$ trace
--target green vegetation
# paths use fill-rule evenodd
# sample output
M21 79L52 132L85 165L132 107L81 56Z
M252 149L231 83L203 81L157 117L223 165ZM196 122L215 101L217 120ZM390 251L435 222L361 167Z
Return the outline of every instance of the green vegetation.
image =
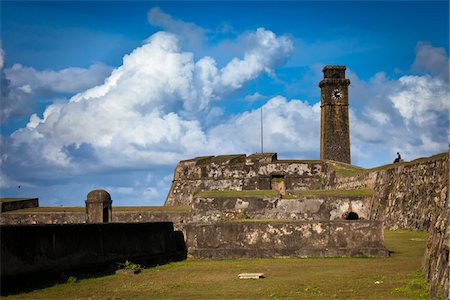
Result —
M373 190L371 189L363 189L345 190L341 190L331 189L329 190L294 190L288 191L292 194L291 197L296 197L321 196L343 196L347 197L368 196L372 196L373 194ZM284 197L282 198L286 199L290 198Z
M183 206L113 206L112 211L117 213L122 212L147 212L145 211L156 212L158 211L163 212L190 212L190 206L185 205ZM86 209L84 206L57 206L53 207L44 207L28 208L6 212L7 213L25 213L60 213L64 212L77 213L84 213Z
M281 195L281 198L287 200L298 199L299 197L298 195L284 194L286 195Z
M407 294L409 298L426 299L430 298L429 297L428 286L426 279L422 276L421 272L417 272L409 276L410 280L409 278L408 282L403 286L395 289L395 291L401 292Z
M114 275L88 279L79 279L77 284L60 284L27 293L4 297L4 299L164 299L420 299L426 296L426 284L419 272L426 241L426 234L422 232L400 231L386 231L385 236L385 245L393 252L390 257L378 258L326 258L242 259L202 260L191 259L143 270L138 277ZM259 272L265 273L266 278L257 280L239 279L237 274Z
M118 263L118 267L121 269L133 271L136 271L141 269L141 265L130 262L132 261L127 260L123 263Z
M67 281L68 284L72 283L76 283L78 280L78 278L74 276L70 276Z
M189 212L190 210L190 206L186 205L181 205L183 206L114 206L112 207L113 213L116 212L142 212L149 211L154 212L158 211L165 212Z
M73 213L80 212L78 213L85 212L86 208L83 206L50 206L48 207L40 207L28 208L6 212L7 213L17 214L18 213L49 213L56 212L54 213L68 212Z
M205 197L203 198L209 197L213 198L226 197L274 197L277 195L276 191L272 190L245 190L241 191L231 190L227 190L225 191L209 191L199 192L194 196L199 197Z

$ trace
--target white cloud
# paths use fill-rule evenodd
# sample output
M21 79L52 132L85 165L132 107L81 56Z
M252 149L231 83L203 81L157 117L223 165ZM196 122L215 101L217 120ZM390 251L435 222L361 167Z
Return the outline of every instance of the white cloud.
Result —
M293 100L289 101L280 95L269 100L263 107L264 147L264 152L277 152L282 153L285 157L296 158L310 156L307 158L317 158L312 156L317 152L319 145L318 139L320 126L320 104L310 105L306 102L298 100ZM260 151L260 109L249 112L245 112L236 116L228 121L213 128L208 131L209 150L213 153L251 153Z
M258 92L255 92L255 93L251 95L247 95L245 98L245 100L252 102L260 100L267 98L266 97L262 95Z
M11 87L10 82L6 77L3 68L0 72L0 92L1 98L0 123L3 123L13 117L17 117L26 116L31 113L35 103L30 93L32 89L27 85L16 87Z
M38 71L30 67L25 67L19 64L15 64L10 68L4 70L7 78L10 82L11 88L28 86L30 90L43 94L54 93L72 93L81 91L101 83L111 73L111 67L101 64L93 64L87 69L72 67L56 71L50 70Z
M424 42L418 42L416 49L416 57L412 67L415 70L422 71L438 77L443 80L447 82L449 81L449 73L450 65L449 58L444 47L433 47L430 43Z
M404 76L399 79L397 89L389 98L393 105L407 122L414 122L420 125L424 125L424 123L432 121L436 116L436 114L449 111L450 105L450 100L448 92L447 84L436 78L435 79L428 75L424 76Z
M207 31L193 23L185 22L184 21L175 19L171 16L162 11L159 7L155 7L150 9L147 15L148 21L151 25L157 26L161 28L165 31L173 33L177 35L181 42L184 47L190 50L197 49L205 43L205 35Z
M0 70L2 70L4 66L4 51L3 49L1 39L0 42Z
M192 53L180 51L176 36L163 32L156 33L145 44L124 57L122 65L113 71L103 84L87 90L72 97L68 103L61 102L50 105L45 111L42 119L33 114L27 127L15 132L11 137L14 146L18 148L21 144L32 145L39 158L37 164L75 171L83 167L89 168L89 162L80 158L84 155L88 155L107 168L133 168L154 165L166 165L173 164L187 155L196 155L208 147L208 139L202 127L203 118L191 120L181 117L187 113L200 114L204 112L214 115L223 113L220 109L209 108L210 101L220 99L226 94L240 87L247 81L284 63L291 50L292 46L286 37L277 37L271 32L259 28L255 33L247 35L255 43L246 53L243 59L234 59L221 70L216 67L214 59L206 56L195 63Z

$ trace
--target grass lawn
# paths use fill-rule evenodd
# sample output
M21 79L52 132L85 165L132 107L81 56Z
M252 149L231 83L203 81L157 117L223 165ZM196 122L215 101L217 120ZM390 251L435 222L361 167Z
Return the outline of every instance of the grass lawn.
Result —
M274 197L277 195L276 191L272 190L239 190L241 191L235 190L227 190L223 191L205 191L199 192L194 196L197 197L205 197L203 198L212 197L217 197L215 198L222 197Z
M294 190L288 191L293 194L306 197L311 196L334 196L351 197L372 196L373 194L373 190L371 189L365 189L343 190L338 190L334 189L332 190Z
M427 235L421 232L395 231L386 231L385 236L385 246L393 252L389 258L361 258L253 259L205 260L191 259L184 261L146 269L138 275L112 275L103 277L79 280L71 283L60 284L44 289L6 297L3 299L423 299L427 298L427 287L419 272ZM245 272L262 272L267 276L263 279L238 279L237 274Z

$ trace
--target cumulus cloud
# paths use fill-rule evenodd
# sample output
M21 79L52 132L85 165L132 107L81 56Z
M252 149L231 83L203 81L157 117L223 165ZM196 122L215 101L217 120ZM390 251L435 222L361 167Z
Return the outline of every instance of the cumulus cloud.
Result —
M414 76L408 75L395 79L387 78L384 73L379 73L366 83L361 82L356 77L353 83L354 87L350 92L351 100L361 101L361 105L357 105L351 112L351 137L354 162L360 164L366 161L371 161L371 166L388 163L385 157L388 152L393 157L398 150L407 159L412 159L437 153L442 151L446 151L448 139L449 118L450 104L448 84L439 77L427 74ZM357 95L358 99L352 97Z
M413 70L425 72L437 77L447 82L449 81L449 75L450 65L449 58L444 47L433 47L430 43L424 42L418 42L416 49L416 57L412 66Z
M59 71L48 70L38 71L30 67L25 67L20 64L15 64L10 68L5 70L6 77L10 82L11 87L20 87L27 86L30 91L46 95L54 93L73 93L78 92L102 83L105 78L111 73L112 68L103 64L92 64L88 69L74 67L66 68Z
M1 124L7 121L11 118L29 116L36 105L36 96L40 96L48 99L60 93L76 93L101 83L111 72L111 67L101 64L93 64L88 69L74 67L63 69L59 71L48 70L40 71L30 67L25 67L20 64L15 64L10 68L3 68L4 60L4 51L0 47L0 61L2 68L0 68L1 100L2 101L0 116Z
M307 102L299 100L289 100L281 96L276 96L263 105L264 152L276 152L283 153L284 157L289 158L296 158L301 157L313 158L318 151L319 143L318 139L320 126L320 103L311 105ZM245 112L236 116L228 121L213 128L207 132L209 150L222 153L251 153L260 151L260 110L258 109L249 112Z
M208 31L192 23L186 22L181 20L175 19L170 15L165 13L159 7L155 7L150 9L147 15L149 24L159 27L165 31L170 32L177 35L180 40L181 44L186 48L191 50L196 49L206 43L205 35Z
M182 48L194 49L202 44L208 31L194 24L175 19L157 8L148 11L149 23L176 33L160 32L153 35L141 46L124 56L122 65L111 71L108 67L97 64L87 69L69 68L58 71L38 71L18 64L7 70L7 77L2 76L2 91L2 98L17 99L7 104L13 108L15 103L19 108L1 114L7 117L23 111L30 105L20 98L34 93L79 92L67 101L58 101L48 106L42 116L32 115L26 127L19 129L2 142L2 186L12 186L18 182L41 182L62 185L51 190L53 194L63 185L70 193L79 193L79 189L102 187L129 199L142 197L161 201L165 197L172 178L173 167L179 160L201 155L257 152L260 148L260 108L231 115L219 104L233 100L233 92L242 88L250 81L264 73L273 74L275 69L285 64L293 51L292 39L261 28L251 32L245 32L232 41L222 42L221 47L238 50L236 56L220 63L214 55L198 57ZM361 80L349 69L352 82L350 93L351 109L350 114L353 163L366 165L369 160L373 165L386 163L386 154L400 151L406 159L446 150L449 124L448 118L449 102L445 74L438 66L443 62L448 62L447 54L425 43L416 49L417 57L413 67L420 74L393 79L380 72L368 81ZM320 104L277 96L262 104L264 131L264 150L278 152L281 158L296 158L315 159L319 157ZM256 91L245 98L248 102L266 98ZM75 175L83 178L86 182L66 183Z
M17 86L12 86L11 81L7 78L4 67L4 50L0 41L0 98L1 102L0 119L0 124L5 122L12 117L16 117L25 116L30 114L32 110L34 102L30 94L31 93L31 89L29 85L25 84Z
M292 46L286 37L277 37L271 32L261 28L249 36L255 43L246 53L242 59L236 58L220 70L216 67L214 59L208 56L195 61L192 53L181 51L176 36L165 32L156 33L143 45L124 57L122 65L113 71L104 83L73 96L68 103L61 102L50 105L45 111L42 117L32 116L26 128L19 129L11 136L12 146L18 149L23 145L33 145L33 150L39 158L37 164L52 166L66 171L79 170L81 166L89 168L89 161L96 161L96 167L102 166L106 168L139 168L143 166L173 164L186 155L194 155L202 152L208 144L208 138L202 125L202 119L184 119L185 112L199 112L204 111L214 114L221 111L208 108L210 101L221 99L226 94L241 87L247 81L284 63L291 50Z

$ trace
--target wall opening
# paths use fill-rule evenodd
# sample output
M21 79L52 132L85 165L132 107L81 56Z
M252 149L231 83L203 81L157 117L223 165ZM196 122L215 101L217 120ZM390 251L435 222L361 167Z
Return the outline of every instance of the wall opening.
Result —
M271 189L277 191L282 195L285 195L286 191L285 180L285 176L283 175L272 175L271 178Z
M358 220L359 218L358 214L354 212L349 212L345 215L345 219L348 220Z
M104 207L103 210L103 221L104 223L108 223L109 221L109 209L108 207Z

